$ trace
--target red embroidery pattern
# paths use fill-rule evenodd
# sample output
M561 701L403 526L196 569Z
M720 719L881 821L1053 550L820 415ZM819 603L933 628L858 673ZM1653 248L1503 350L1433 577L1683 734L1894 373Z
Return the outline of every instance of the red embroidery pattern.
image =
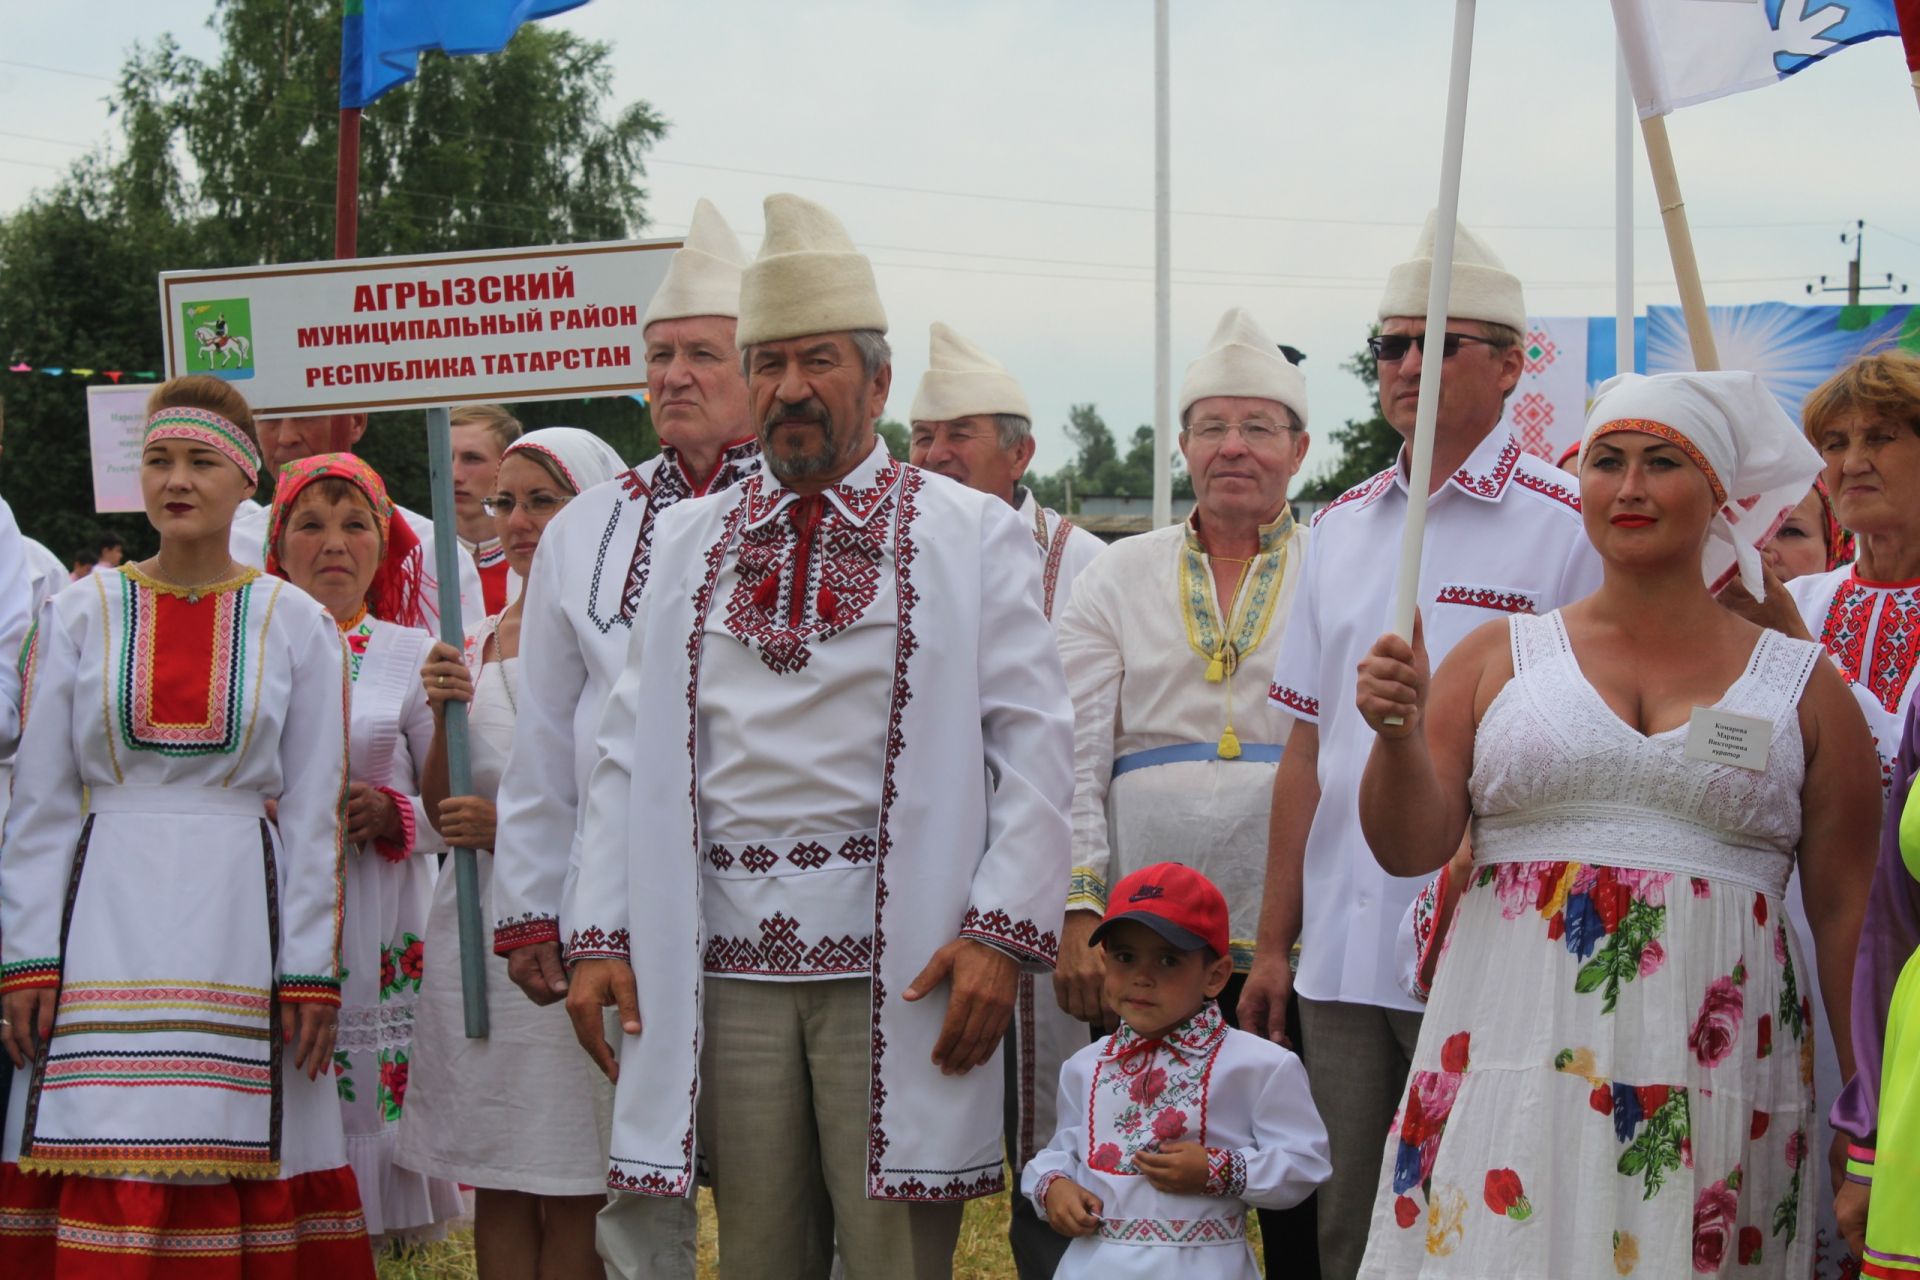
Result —
M1307 696L1289 687L1272 682L1269 689L1269 700L1285 707L1299 715L1318 720L1320 713L1320 705L1318 699Z
M532 945L559 941L558 920L554 917L527 913L516 919L495 922L493 948L496 954L504 955L514 950Z
M1443 586L1436 599L1436 603L1472 606L1508 613L1531 614L1536 613L1536 601L1530 593L1514 590L1506 590L1458 585Z
M630 931L624 927L605 931L596 925L573 931L566 952L566 958L570 964L583 959L596 958L630 960Z
M1463 467L1452 475L1451 480L1465 491L1484 498L1497 499L1514 473L1522 453L1519 443L1509 435L1489 472L1483 475L1476 475Z
M1512 477L1515 483L1558 502L1577 513L1582 509L1577 489L1562 478L1565 473L1558 473L1554 476L1537 476L1522 468Z
M122 741L127 748L173 755L231 754L238 749L242 730L247 658L245 629L251 595L250 585L211 594L194 600L144 587L122 576L123 590L132 597L119 668Z
M1216 1004L1208 1003L1198 1014L1162 1038L1145 1039L1124 1025L1104 1043L1089 1085L1087 1104L1087 1164L1112 1176L1141 1176L1132 1157L1157 1143L1175 1141L1206 1142L1208 1091L1213 1064L1226 1037L1226 1024Z
M1864 666L1865 646L1876 594L1850 577L1834 595L1822 628L1821 643L1838 663L1843 676L1849 684L1858 684Z
M1357 504L1362 507L1368 505L1393 486L1396 468L1390 467L1341 494L1315 515L1311 524L1315 527L1336 509L1349 504Z
M972 938L1019 954L1031 960L1051 967L1057 959L1058 938L1052 930L1042 932L1033 921L1025 919L1015 921L1003 910L995 909L984 914L971 905L963 917L959 936Z
M1208 1173L1205 1194L1213 1196L1227 1196L1238 1197L1244 1194L1247 1174L1245 1157L1240 1151L1217 1148L1208 1148Z
M831 639L861 618L877 596L887 534L887 508L900 467L890 463L874 487L846 494L856 519L849 520L834 502L824 500L803 515L804 499L777 515L778 497L770 500L759 480L749 481L746 505L749 520L737 557L738 577L728 602L724 625L742 643L756 649L763 663L776 674L792 674L804 669L811 657L810 645Z
M863 832L846 838L834 849L812 839L795 842L784 852L785 860L803 870L814 870L836 859L858 866L870 863L877 857L878 843L874 835ZM784 855L762 842L740 847L711 842L705 856L707 864L716 871L725 872L737 865L753 874L763 874L779 863Z
M709 975L738 976L865 976L872 968L872 937L828 936L809 941L801 938L799 921L778 911L772 918L759 921L759 938L710 936L703 955L703 967Z
M1868 676L1868 688L1882 707L1892 714L1898 712L1901 699L1920 656L1920 597L1911 591L1888 592L1882 606L1875 638L1873 660Z

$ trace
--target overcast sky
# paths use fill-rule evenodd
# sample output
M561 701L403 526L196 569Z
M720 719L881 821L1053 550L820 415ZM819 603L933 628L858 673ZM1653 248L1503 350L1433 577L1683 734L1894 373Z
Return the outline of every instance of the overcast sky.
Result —
M892 415L903 416L925 362L927 324L943 319L999 357L1021 378L1036 412L1043 470L1062 463L1067 406L1090 399L1122 434L1153 416L1152 6L1149 0L943 0L939 3L598 0L552 21L613 45L619 97L648 99L673 125L648 167L653 234L679 234L697 196L711 197L753 248L766 192L792 189L832 207L874 259L897 353ZM1452 6L1439 0L1174 0L1172 27L1175 381L1226 307L1246 304L1277 339L1304 349L1315 435L1368 411L1362 385L1337 365L1361 345L1388 268L1406 254L1436 191ZM1787 83L1681 111L1669 123L1710 302L1807 301L1803 286L1820 274L1845 281L1841 230L1864 217L1868 277L1891 271L1920 288L1920 118L1896 40L1878 40L1842 53ZM1533 315L1612 312L1614 61L1610 8L1599 0L1483 0L1479 12L1460 213L1522 278ZM16 207L87 145L110 136L103 97L128 45L171 31L191 53L213 54L206 2L87 0L79 7L0 0L0 210ZM1635 155L1638 304L1677 302L1643 156Z

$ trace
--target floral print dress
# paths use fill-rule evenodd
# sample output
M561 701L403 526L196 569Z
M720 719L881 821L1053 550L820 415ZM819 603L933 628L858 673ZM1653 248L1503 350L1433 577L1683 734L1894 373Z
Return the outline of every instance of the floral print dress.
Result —
M1583 677L1558 613L1511 620L1515 674L1479 725L1472 778L1475 861L1437 972L1405 1098L1389 1135L1362 1276L1433 1277L1807 1276L1811 1262L1813 1197L1827 1194L1824 1153L1812 1150L1813 978L1780 905L1799 834L1804 758L1796 708L1819 650L1769 631L1716 708L1768 721L1773 731L1762 769L1686 759L1687 728L1646 736L1624 723Z

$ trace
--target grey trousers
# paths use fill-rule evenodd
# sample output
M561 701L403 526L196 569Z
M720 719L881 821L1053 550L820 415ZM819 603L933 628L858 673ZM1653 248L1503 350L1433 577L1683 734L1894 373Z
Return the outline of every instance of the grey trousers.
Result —
M696 1207L693 1198L666 1199L644 1195L614 1194L596 1217L596 1248L605 1265L609 1280L696 1280Z
M1328 1133L1333 1176L1318 1191L1318 1232L1323 1280L1353 1280L1362 1261L1380 1176L1387 1135L1404 1090L1419 1033L1421 1014L1367 1005L1315 1001L1298 997L1307 1069L1314 1102Z
M711 1176L720 1226L720 1280L826 1280L837 1244L847 1280L950 1280L963 1205L879 1202L866 1198L872 1036L868 979L786 982L709 978L706 985L697 1136Z

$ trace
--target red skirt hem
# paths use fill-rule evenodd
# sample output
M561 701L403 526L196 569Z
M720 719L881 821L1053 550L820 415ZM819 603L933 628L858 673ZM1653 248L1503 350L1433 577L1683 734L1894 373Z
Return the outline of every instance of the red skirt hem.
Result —
M285 1179L192 1184L22 1173L15 1163L0 1164L0 1252L6 1256L8 1276L46 1280L374 1280L375 1270L357 1186L349 1167L320 1171Z

